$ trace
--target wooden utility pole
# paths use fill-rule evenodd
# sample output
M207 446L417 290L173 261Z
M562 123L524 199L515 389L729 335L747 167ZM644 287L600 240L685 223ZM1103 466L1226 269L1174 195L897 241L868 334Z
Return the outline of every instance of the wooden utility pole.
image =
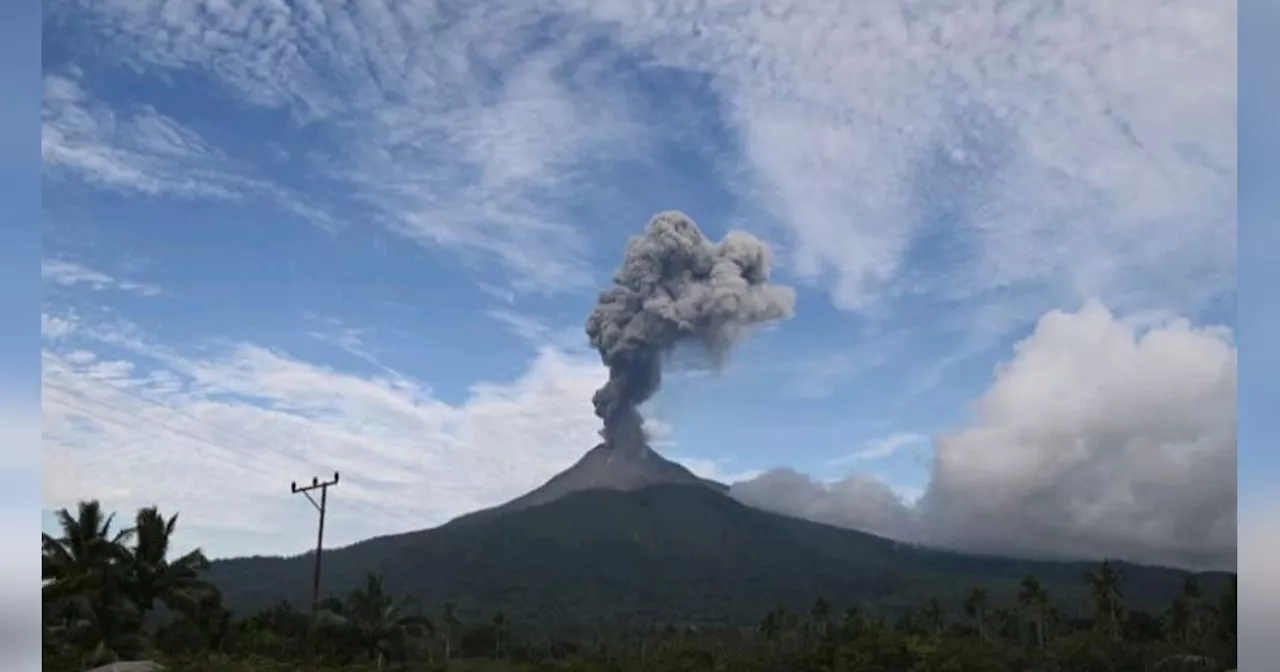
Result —
M303 493L319 513L319 520L316 552L314 560L312 588L311 613L312 626L314 627L318 611L321 569L321 559L323 543L324 527L327 503L327 488L338 485L339 479L339 473L334 471L333 480L322 482L314 477L311 485L299 488L295 482L291 483L291 493ZM316 489L320 489L320 500L318 504L308 492Z

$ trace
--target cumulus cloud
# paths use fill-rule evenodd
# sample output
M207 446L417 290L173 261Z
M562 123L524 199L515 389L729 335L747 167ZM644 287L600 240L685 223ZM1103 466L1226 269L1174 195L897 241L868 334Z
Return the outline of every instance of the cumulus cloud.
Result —
M748 505L796 517L837 526L851 528L902 540L910 539L914 515L898 494L878 478L865 474L854 474L834 483L823 483L790 469L772 469L752 479L733 483L729 491L733 497Z
M994 383L978 402L976 421L964 430L937 438L931 484L921 506L928 535L937 542L964 548L1058 555L1082 554L1196 566L1234 566L1236 537L1236 401L1237 351L1225 329L1197 328L1180 319L1140 332L1118 320L1101 304L1092 301L1075 313L1053 312L1044 316L1031 336L1016 347L1014 357L997 372Z
M1128 321L1117 319L1099 302L1090 302L1074 313L1055 311L1043 316L1033 334L1016 346L1013 358L1000 366L990 387L977 402L974 421L958 431L935 437L932 476L925 494L911 512L888 487L863 474L836 485L824 485L785 469L733 487L742 501L783 513L952 548L1040 557L1117 558L1200 568L1234 568L1236 553L1236 395L1237 351L1226 329L1194 327L1184 320Z
M465 399L450 403L434 397L423 383L406 376L364 376L325 368L247 343L198 357L153 344L137 330L80 319L71 337L47 343L43 354L44 508L73 507L79 498L96 497L115 510L127 510L152 503L181 512L185 530L214 554L297 552L305 548L312 523L310 508L290 498L287 483L340 470L343 481L333 496L329 543L342 544L395 530L420 529L524 493L577 459L595 441L599 426L588 400L604 377L597 361L543 348L518 380L474 384Z

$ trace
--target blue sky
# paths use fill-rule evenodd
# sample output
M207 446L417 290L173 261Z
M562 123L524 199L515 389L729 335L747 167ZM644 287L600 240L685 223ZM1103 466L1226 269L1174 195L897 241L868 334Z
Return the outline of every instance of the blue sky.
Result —
M711 237L746 228L775 247L778 281L798 288L797 316L744 342L720 374L678 352L663 390L647 409L658 448L705 475L745 483L742 493L760 506L917 540L1032 554L1063 554L1062 544L1144 560L1190 564L1234 562L1235 493L1236 165L1235 9L1174 1L1154 19L1100 1L1051 11L1034 2L973 2L951 11L927 2L908 15L894 5L548 1L467 5L429 2L168 3L60 0L46 4L43 39L43 403L46 513L90 495L123 510L151 503L182 512L185 530L215 555L303 550L311 508L287 496L288 481L342 470L331 535L335 543L428 525L518 495L568 465L596 441L590 396L605 376L581 326L631 236L658 210L682 209Z

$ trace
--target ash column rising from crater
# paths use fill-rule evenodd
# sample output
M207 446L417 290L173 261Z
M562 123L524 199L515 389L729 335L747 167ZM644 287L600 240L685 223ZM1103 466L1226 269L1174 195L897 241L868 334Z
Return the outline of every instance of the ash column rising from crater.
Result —
M663 212L651 218L643 235L630 239L623 263L614 275L612 287L602 293L586 324L586 333L609 370L609 381L592 397L596 413L604 422L604 444L615 450L641 450L647 445L638 408L660 388L663 358L682 342L701 346L716 366L722 365L730 349L754 326L791 317L795 309L795 292L790 287L768 284L773 258L769 247L751 234L733 231L720 242L707 240L694 222L681 212Z

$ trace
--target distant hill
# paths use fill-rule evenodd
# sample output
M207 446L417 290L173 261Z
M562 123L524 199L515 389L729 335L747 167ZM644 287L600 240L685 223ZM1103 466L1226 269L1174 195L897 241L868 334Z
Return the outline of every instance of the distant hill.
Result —
M1028 561L919 549L867 534L782 516L747 507L715 487L686 481L622 489L571 489L545 501L463 517L435 529L376 538L324 553L323 582L325 594L346 594L368 570L384 574L389 590L418 598L435 614L444 601L453 601L463 615L475 618L504 608L514 625L560 629L628 626L654 622L754 624L774 606L805 610L820 595L840 609L859 606L889 614L936 596L957 612L959 598L974 585L988 586L994 600L1011 599L1022 576L1036 574L1067 616L1085 608L1082 576L1095 564ZM211 577L223 590L227 605L241 614L285 599L302 608L309 602L311 555L288 558L242 558L213 562ZM1121 565L1128 604L1156 611L1169 606L1186 573L1174 569ZM1228 574L1206 575L1205 588L1216 592Z

